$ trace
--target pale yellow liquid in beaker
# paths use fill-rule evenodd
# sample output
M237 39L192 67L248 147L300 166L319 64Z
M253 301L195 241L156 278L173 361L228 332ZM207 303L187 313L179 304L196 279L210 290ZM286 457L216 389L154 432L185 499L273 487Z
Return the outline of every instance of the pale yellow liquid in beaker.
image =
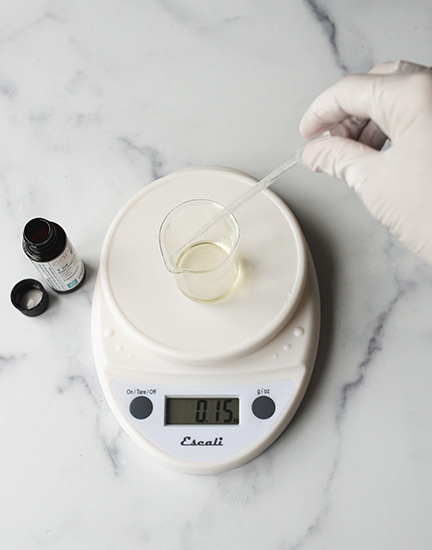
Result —
M224 248L215 242L208 241L204 241L195 244L185 250L179 259L177 266L183 268L190 269L194 271L202 271L210 269L220 264L227 257L228 253Z
M202 241L187 248L180 258L177 264L179 268L186 269L192 271L179 275L181 278L178 283L182 291L190 298L196 301L205 302L217 301L229 294L236 283L238 275L238 271L236 255L232 255L230 260L225 261L229 255L229 251L219 244L211 241Z

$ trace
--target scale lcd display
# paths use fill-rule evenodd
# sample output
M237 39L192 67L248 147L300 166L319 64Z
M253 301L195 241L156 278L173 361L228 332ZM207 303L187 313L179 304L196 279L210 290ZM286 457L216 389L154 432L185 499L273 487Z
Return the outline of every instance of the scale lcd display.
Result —
M229 397L167 397L165 408L165 425L239 425L239 398Z

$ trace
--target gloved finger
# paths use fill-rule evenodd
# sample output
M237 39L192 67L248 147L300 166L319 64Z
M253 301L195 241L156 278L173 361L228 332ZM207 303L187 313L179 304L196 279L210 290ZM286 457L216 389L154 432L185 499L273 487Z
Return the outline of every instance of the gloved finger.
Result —
M380 150L382 149L388 138L375 122L371 120L369 120L362 130L358 137L358 141L373 148L373 149Z
M396 72L413 73L418 72L422 72L430 70L427 66L421 65L406 61L398 60L399 61L388 62L384 62L379 64L375 66L370 70L368 74L391 74Z
M389 129L385 127L385 113L388 106L388 98L382 98L385 86L380 86L388 76L406 73L420 73L425 72L432 73L432 68L406 61L385 62L376 66L367 74L351 75L341 80L318 96L305 113L300 123L300 132L306 138L325 129L329 124L340 123L349 117L355 120L361 119L365 120L372 119L380 126L384 134L389 134Z
M388 127L392 119L399 118L394 116L396 109L401 109L400 102L390 95L384 79L393 78L390 76L361 74L347 76L323 92L311 105L304 115L300 123L300 132L306 138L324 129L329 124L339 123L351 116L357 119L372 119L381 129L383 133L391 137L391 133ZM387 116L391 112L391 117Z
M302 155L302 161L305 166L315 171L324 172L345 181L351 187L353 187L357 192L374 168L374 164L379 161L379 152L364 144L353 140L336 136L324 140L310 143L305 148Z
M365 75L351 75L344 78L320 94L313 102L304 114L300 123L300 131L304 137L308 137L322 130L329 124L340 123L350 117L354 117L354 120L359 119L367 120L371 118L369 96L375 95L373 90L377 76Z
M400 63L402 62L398 61L393 61L391 62L383 62L375 66L369 71L368 70L368 74L391 74L397 71Z
M360 118L361 117L350 116L339 123L339 125L343 127L345 131L344 135L336 133L335 135L349 138L354 140L358 140L367 125L368 125L369 121L368 119Z

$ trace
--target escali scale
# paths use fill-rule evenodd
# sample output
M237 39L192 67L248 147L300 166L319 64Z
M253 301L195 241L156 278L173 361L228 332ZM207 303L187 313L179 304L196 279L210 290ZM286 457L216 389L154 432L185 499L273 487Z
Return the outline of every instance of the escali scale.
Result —
M112 223L104 241L92 309L92 340L97 371L106 399L121 426L147 453L166 466L188 473L211 474L236 468L258 456L280 436L294 415L303 398L313 370L318 344L320 324L319 289L312 259L297 221L285 203L269 190L263 191L236 212L240 230L240 278L234 290L223 300L209 304L194 302L180 292L162 260L158 240L159 227L166 214L179 203L195 198L208 198L226 205L257 182L251 176L227 168L205 167L182 170L162 178L144 188L127 202Z

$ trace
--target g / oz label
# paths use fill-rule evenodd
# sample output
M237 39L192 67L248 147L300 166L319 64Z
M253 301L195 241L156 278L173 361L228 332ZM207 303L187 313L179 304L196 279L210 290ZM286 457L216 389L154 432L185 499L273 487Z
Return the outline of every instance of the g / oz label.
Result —
M48 262L32 262L53 290L64 292L71 290L78 285L83 280L85 273L85 268L83 262L76 253L68 238L67 240L66 247L60 256Z

